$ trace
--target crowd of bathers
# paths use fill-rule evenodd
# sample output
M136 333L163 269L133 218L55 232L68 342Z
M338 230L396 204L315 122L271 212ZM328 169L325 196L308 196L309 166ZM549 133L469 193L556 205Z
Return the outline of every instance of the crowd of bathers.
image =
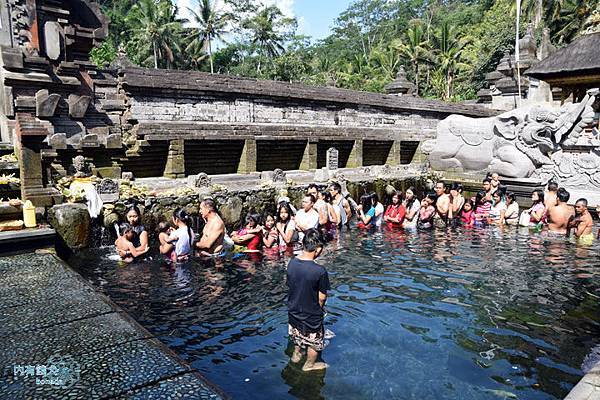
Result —
M266 250L292 249L300 244L306 231L316 228L329 238L334 238L340 230L350 226L355 219L357 227L361 229L379 228L385 225L391 228L412 229L433 229L454 226L520 225L567 236L573 233L580 243L590 244L593 239L593 222L586 199L578 199L573 206L569 205L570 193L553 182L549 182L544 190L538 189L531 194L532 207L521 211L515 193L507 190L497 173L490 173L482 182L482 186L475 196L468 198L464 196L462 184L455 183L436 182L431 193L425 193L420 201L414 186L403 190L387 190L387 207L382 203L376 192L362 194L357 204L338 182L332 182L324 188L310 183L297 208L292 204L286 192L282 190L275 206L261 214L250 211L241 222L238 228L228 233L213 200L208 198L201 202L199 212L204 222L202 233L197 238L191 227L192 222L189 214L182 209L176 209L170 222L161 222L158 227L159 251L168 259L175 262L183 261L196 251L200 256L209 257L224 255L230 248L237 252L258 252ZM122 259L130 261L145 254L148 250L148 235L141 223L140 209L133 205L126 213L127 222L120 227L116 246Z

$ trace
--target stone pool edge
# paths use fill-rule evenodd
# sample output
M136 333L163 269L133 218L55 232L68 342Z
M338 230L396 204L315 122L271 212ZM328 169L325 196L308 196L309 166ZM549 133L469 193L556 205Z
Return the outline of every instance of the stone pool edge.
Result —
M33 253L0 257L0 271L13 276L0 277L7 290L1 294L4 301L0 305L0 319L4 326L0 330L0 342L7 351L1 358L3 371L0 375L0 397L18 398L45 395L74 398L144 398L148 395L179 395L184 398L230 399L223 390L211 382L141 325L129 314L91 284L69 265L51 251L43 250ZM50 352L61 354L75 354L75 359L81 366L81 374L73 390L50 386L38 386L37 382L27 380L27 375L19 375L13 366L25 364L39 365ZM23 258L34 258L33 266L18 264ZM61 317L54 319L53 312Z
M91 289L105 302L122 318L136 330L151 337L152 344L168 357L174 360L188 370L188 374L192 375L199 380L223 400L231 400L231 397L224 392L220 387L210 381L183 359L175 352L139 323L127 312L113 301L108 296L101 292L91 284L67 263L55 254L51 254L58 262L62 263L73 273L75 278Z
M600 362L599 362L587 373L583 377L571 390L564 400L596 400L600 399Z

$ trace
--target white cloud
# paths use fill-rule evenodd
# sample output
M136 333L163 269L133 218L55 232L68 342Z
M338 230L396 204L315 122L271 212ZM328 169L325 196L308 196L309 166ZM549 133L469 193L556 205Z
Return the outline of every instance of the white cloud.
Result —
M285 16L290 17L295 17L294 8L294 4L295 0L262 0L262 3L268 6L271 5L276 5L282 12Z
M255 0L255 4L259 5L262 4L268 6L272 5L276 5L282 12L285 16L290 17L295 17L294 6L295 0ZM185 18L189 21L192 21L191 13L189 12L188 7L193 9L196 8L198 3L197 0L175 0L179 10L179 15L181 18ZM221 0L216 0L216 6L219 8L228 9L227 5ZM189 25L195 25L190 22Z

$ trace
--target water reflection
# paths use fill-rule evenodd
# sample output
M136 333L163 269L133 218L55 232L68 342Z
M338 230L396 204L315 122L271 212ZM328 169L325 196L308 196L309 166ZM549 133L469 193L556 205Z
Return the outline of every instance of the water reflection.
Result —
M321 262L328 268L333 288L325 324L336 334L323 356L332 367L323 374L304 374L288 358L285 268L289 255L272 254L248 256L217 263L213 260L194 261L172 267L153 260L120 267L107 258L108 249L91 252L74 261L82 273L151 331L234 398L296 398L332 399L387 398L483 399L512 396L524 399L562 398L582 374L579 367L592 347L598 344L599 324L598 246L580 248L563 239L511 228L493 228L422 232L384 231L372 233L352 230L330 245Z

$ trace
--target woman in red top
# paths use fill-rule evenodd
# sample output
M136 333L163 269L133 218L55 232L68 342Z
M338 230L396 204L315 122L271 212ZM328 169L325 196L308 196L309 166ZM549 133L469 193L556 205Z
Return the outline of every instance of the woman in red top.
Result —
M259 224L260 216L256 214L250 213L246 217L244 226L237 231L232 233L231 238L236 245L245 246L247 251L255 252L260 250L262 243L262 228Z
M400 192L395 192L392 197L392 204L389 205L386 210L383 217L384 221L388 223L388 226L393 227L400 227L404 220L406 214L406 210L403 204L403 194Z

